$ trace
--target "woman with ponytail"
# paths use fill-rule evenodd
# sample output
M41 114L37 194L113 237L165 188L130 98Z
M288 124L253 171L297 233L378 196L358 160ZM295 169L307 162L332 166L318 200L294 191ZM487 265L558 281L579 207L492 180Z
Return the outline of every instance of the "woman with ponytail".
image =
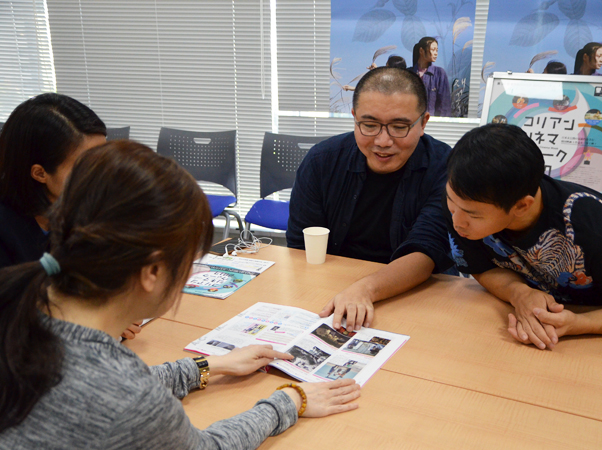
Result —
M601 74L596 71L602 67L602 43L590 42L581 49L578 52L575 59L574 70L574 75L591 75L600 76Z
M409 70L419 75L425 86L427 93L427 110L431 116L451 116L451 99L450 88L448 78L444 69L434 65L438 55L438 43L436 39L432 37L423 37L413 48L413 66Z
M50 249L39 260L0 270L0 448L31 449L95 448L194 449L201 448L242 449L256 448L266 437L280 433L296 422L299 415L317 417L353 409L358 405L348 403L359 396L359 388L351 380L286 386L248 411L199 431L192 427L178 399L195 388L205 388L210 374L247 375L275 358L293 358L264 346L245 347L220 357L189 358L149 368L136 355L117 341L122 329L135 320L163 315L179 300L193 260L210 248L212 236L212 216L206 199L195 180L175 163L143 145L129 141L114 141L87 151L77 161L61 195L49 211Z

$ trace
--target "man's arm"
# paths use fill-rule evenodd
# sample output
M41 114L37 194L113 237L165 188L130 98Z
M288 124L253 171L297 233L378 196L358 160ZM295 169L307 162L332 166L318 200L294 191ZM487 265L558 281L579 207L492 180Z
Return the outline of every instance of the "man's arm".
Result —
M363 325L367 327L371 325L374 315L374 308L373 303L402 293L416 286L429 278L435 266L431 258L421 252L414 252L406 255L393 261L378 271L356 282L333 298L320 313L320 317L326 317L334 312L333 324L334 328L339 328L342 317L346 314L347 331L358 330Z
M541 322L534 313L535 308L558 313L564 309L563 305L557 303L551 295L528 286L523 278L517 273L509 269L495 268L479 274L473 274L474 278L493 295L514 306L517 322L516 328L517 334L515 338L524 343L531 342L541 349L552 348L558 341L558 334L552 325Z
M374 315L373 303L402 293L418 285L428 279L435 268L441 271L446 270L453 263L448 259L449 243L445 222L441 208L441 199L446 181L445 161L443 161L433 168L434 172L430 178L429 189L409 232L404 241L393 253L394 260L382 269L356 282L333 298L320 313L323 318L335 311L333 326L339 324L343 315L347 316L347 330L358 329L363 325L368 327L372 323ZM403 226L404 219L400 217L398 226ZM412 192L412 197L418 196L416 192ZM416 189L421 183L416 183ZM403 214L400 210L398 214Z

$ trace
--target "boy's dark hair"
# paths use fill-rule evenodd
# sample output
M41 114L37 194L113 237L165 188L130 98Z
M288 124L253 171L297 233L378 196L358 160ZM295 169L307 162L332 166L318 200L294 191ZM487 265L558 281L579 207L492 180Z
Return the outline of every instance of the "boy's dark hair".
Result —
M375 91L387 95L392 95L396 93L412 94L416 96L418 101L418 109L420 113L426 110L426 90L422 81L419 76L412 72L396 68L388 67L379 67L375 69L368 71L360 80L357 84L353 96L353 108L357 109L361 93L365 91Z
M508 212L519 200L528 195L535 196L539 188L545 169L544 159L540 150L533 140L519 127L506 124L488 124L469 131L457 143L450 154L447 165L449 185L458 196L463 199L492 204Z
M27 216L44 215L51 203L47 196L45 185L31 178L31 167L35 164L40 164L49 174L54 174L59 167L81 143L85 136L97 134L106 135L106 128L104 123L89 107L70 97L54 93L45 93L32 98L18 105L7 120L0 134L0 201Z

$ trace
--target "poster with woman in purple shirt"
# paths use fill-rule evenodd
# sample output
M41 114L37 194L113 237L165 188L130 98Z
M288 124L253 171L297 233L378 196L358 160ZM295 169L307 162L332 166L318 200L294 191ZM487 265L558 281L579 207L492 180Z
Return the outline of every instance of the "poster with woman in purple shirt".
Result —
M464 0L433 0L429 2L419 2L415 0L378 0L374 2L366 2L362 0L331 0L331 66L330 111L334 113L351 113L352 89L371 65L384 66L389 56L396 55L403 57L407 63L408 67L412 67L412 54L414 46L425 36L432 36L438 41L438 54L436 63L438 83L445 81L452 105L434 112L440 115L459 117L467 117L475 14L475 3Z

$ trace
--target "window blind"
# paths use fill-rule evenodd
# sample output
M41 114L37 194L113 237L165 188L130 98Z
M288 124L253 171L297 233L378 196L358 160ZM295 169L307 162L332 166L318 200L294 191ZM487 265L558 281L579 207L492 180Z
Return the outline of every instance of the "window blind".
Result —
M43 0L0 1L0 121L4 122L17 105L34 95L44 92L55 91L56 87L46 5Z
M259 168L261 144L264 132L271 130L269 26L269 2L258 0L231 1L215 0L158 0L154 1L108 0L48 0L48 6L55 58L58 91L74 97L87 104L111 127L131 126L130 137L156 149L159 131L162 126L194 131L210 131L237 130L238 170L239 177L238 208L240 212L247 211L259 195ZM205 183L201 183L206 193L225 194L226 189ZM262 65L262 42L264 56ZM259 22L263 18L265 27Z

